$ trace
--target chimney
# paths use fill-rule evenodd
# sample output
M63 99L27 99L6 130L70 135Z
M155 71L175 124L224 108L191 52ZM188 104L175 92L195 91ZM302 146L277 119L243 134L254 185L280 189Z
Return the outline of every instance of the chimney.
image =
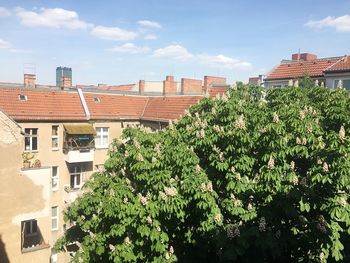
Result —
M192 94L201 94L202 92L202 82L201 80L191 79L182 78L181 81L181 93L185 95Z
M139 80L139 94L143 94L144 93L145 85L145 80Z
M61 88L63 89L67 88L71 88L72 86L72 82L70 77L62 77L62 84Z
M300 60L304 61L308 61L317 59L317 55L309 53L294 53L296 54L292 54L292 60L298 61Z
M176 94L177 94L177 82L174 81L174 76L166 76L166 80L163 81L163 95Z
M206 76L204 76L204 82L203 89L203 93L205 93L209 90L208 89L215 85L226 85L226 78L224 77Z
M27 88L35 88L36 82L36 75L34 74L24 74L24 87Z
M174 81L174 77L175 76L170 75L166 76L166 81Z

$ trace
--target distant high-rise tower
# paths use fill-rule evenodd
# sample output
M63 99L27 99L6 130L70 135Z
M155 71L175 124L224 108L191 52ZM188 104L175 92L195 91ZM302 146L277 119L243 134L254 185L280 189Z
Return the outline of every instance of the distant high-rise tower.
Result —
M56 70L56 86L63 88L70 88L72 85L72 69L67 67L57 67Z

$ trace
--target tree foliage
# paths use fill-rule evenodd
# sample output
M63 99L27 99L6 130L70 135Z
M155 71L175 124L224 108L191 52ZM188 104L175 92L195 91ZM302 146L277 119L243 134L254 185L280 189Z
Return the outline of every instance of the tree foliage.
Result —
M176 123L170 123L167 129L155 132L142 128L124 130L122 141L114 141L103 170L93 175L91 180L84 185L86 192L66 210L65 218L74 224L56 244L56 249L63 250L69 243L76 242L79 248L72 260L90 262L164 262L168 261L191 262L231 261L238 262L329 262L349 259L350 207L348 202L350 189L350 138L347 133L350 129L350 95L344 90L331 90L321 87L273 89L266 93L262 88L239 85L220 98L203 98L198 105L194 106Z

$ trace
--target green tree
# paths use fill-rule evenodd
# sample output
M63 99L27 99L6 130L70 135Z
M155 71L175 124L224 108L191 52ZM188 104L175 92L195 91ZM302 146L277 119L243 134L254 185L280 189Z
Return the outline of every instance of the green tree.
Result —
M180 121L161 131L151 132L145 128L129 129L124 130L122 141L114 141L104 171L94 174L91 180L84 186L86 193L76 200L65 212L65 218L75 225L55 244L56 249L63 250L70 243L77 242L79 248L72 260L90 262L112 261L117 262L164 262L168 261L191 262L233 261L240 262L328 262L349 259L348 247L350 230L350 207L348 203L350 187L350 138L347 133L350 127L350 101L348 93L342 90L331 90L320 87L271 89L266 96L262 88L240 85L223 96L213 99L204 97L198 105L191 108Z

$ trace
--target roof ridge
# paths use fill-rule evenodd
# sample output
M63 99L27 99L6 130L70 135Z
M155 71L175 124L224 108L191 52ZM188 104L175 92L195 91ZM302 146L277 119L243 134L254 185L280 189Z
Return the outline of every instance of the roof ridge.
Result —
M150 98L151 97L147 97L147 101L144 108L142 113L140 117L141 119L143 117L145 112L146 108L148 105Z
M331 65L327 67L324 71L324 72L327 71L337 64L343 60L341 59L345 59L343 58L347 56L342 56L344 57L340 57L340 59Z

